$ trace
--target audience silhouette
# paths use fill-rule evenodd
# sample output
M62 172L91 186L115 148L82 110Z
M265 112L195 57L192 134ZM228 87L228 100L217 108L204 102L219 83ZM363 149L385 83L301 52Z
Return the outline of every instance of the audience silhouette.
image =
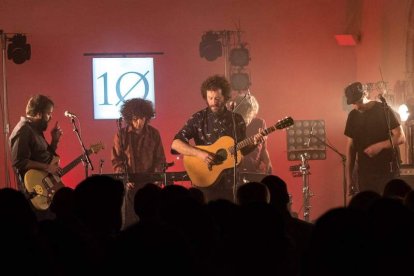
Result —
M383 192L383 197L387 197L394 198L401 200L403 200L407 194L409 192L413 189L411 187L405 180L397 178L396 178L391 180L390 180L386 185Z
M129 273L159 275L171 274L208 276L271 275L311 276L324 275L406 275L414 255L414 191L399 180L390 180L382 195L372 191L360 192L350 200L348 207L333 208L323 214L312 223L291 216L289 188L283 179L275 175L268 175L260 182L249 182L237 188L237 203L224 199L206 202L199 189L175 185L160 186L149 182L135 194L134 209L140 220L126 229L121 229L121 210L124 191L123 183L108 176L95 175L85 179L74 188L65 187L57 191L50 206L50 211L55 214L54 218L38 221L26 197L19 191L8 188L0 189L0 233L2 269L11 268L14 274L27 273L34 275L91 275L99 274L120 275ZM24 256L24 266L22 260L18 256Z

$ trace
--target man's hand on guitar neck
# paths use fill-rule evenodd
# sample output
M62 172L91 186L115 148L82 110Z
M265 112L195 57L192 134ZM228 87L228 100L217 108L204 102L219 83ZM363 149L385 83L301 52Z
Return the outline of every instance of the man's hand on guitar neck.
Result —
M262 143L266 141L267 138L268 137L262 134L263 129L261 128L259 128L259 132L258 133L254 135L254 145L257 145Z
M62 176L63 171L62 170L57 163L52 162L50 165L49 163L45 169L45 171L51 174Z

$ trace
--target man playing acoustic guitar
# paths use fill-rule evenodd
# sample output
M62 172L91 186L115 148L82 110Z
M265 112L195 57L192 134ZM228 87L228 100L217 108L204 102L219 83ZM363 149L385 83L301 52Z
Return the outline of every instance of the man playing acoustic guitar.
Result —
M234 183L232 175L233 170L227 169L232 167L232 160L228 156L226 150L215 151L214 148L208 149L208 147L219 141L222 137L232 145L235 138L239 142L246 138L246 125L241 114L234 113L234 123L232 112L226 109L226 103L230 98L231 89L228 80L222 76L216 75L208 78L204 81L201 87L201 94L207 104L207 108L203 109L192 115L185 125L175 136L171 146L172 150L184 155L184 164L187 172L194 185L200 187L205 194L207 200L224 199L233 201L234 197L233 191ZM254 136L254 140L252 144L240 149L242 154L245 155L252 151L258 144L264 141L265 136L259 133ZM189 144L190 139L194 139L195 147ZM206 182L211 182L209 178L214 182L214 186ZM197 181L198 176L201 176L200 181ZM206 174L205 178L199 174ZM226 169L221 170L219 165ZM238 156L238 161L240 160L242 156ZM200 173L197 169L201 169Z
M27 194L27 190L23 184L23 179L26 172L31 169L41 170L54 175L60 175L62 171L58 163L51 162L54 157L57 156L56 151L62 132L57 121L51 131L51 144L46 141L44 134L52 117L54 103L49 97L42 95L35 95L29 99L26 108L26 116L22 117L11 133L9 141L11 148L11 155L12 165L16 172L19 178L18 189Z

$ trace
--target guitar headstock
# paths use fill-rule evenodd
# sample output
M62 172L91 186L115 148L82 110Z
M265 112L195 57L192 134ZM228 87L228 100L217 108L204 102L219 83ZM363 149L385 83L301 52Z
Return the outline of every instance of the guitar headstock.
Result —
M102 149L104 149L104 144L101 142L97 142L99 143L93 144L91 145L90 150L93 153L97 153Z
M283 129L293 125L294 123L294 121L292 117L287 117L283 119L278 121L275 125L276 128L279 129Z

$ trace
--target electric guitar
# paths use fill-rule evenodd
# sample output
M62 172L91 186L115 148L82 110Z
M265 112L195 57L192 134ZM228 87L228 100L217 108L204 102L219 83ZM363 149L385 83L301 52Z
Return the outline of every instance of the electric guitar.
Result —
M223 170L231 168L234 166L234 138L227 136L223 136L211 145L205 146L195 146L198 148L208 152L214 154L213 165L208 166L204 161L194 156L184 156L183 159L184 167L187 172L192 184L198 187L207 187L213 185L220 177ZM278 129L284 129L294 124L294 120L290 117L283 118L285 119L280 120L274 125L262 131L261 134L265 136ZM254 135L242 141L237 144L237 166L241 161L242 157L240 150L246 146L254 144Z
M53 197L57 190L65 186L60 178L72 169L84 159L84 155L82 154L71 162L65 167L62 170L62 174L60 175L51 174L44 171L35 169L31 169L26 172L24 176L24 184L27 192L30 196L31 202L35 209L40 210L47 210L52 202ZM87 150L87 154L96 153L103 149L104 145L100 142L93 145ZM59 157L55 156L50 163L59 163Z

